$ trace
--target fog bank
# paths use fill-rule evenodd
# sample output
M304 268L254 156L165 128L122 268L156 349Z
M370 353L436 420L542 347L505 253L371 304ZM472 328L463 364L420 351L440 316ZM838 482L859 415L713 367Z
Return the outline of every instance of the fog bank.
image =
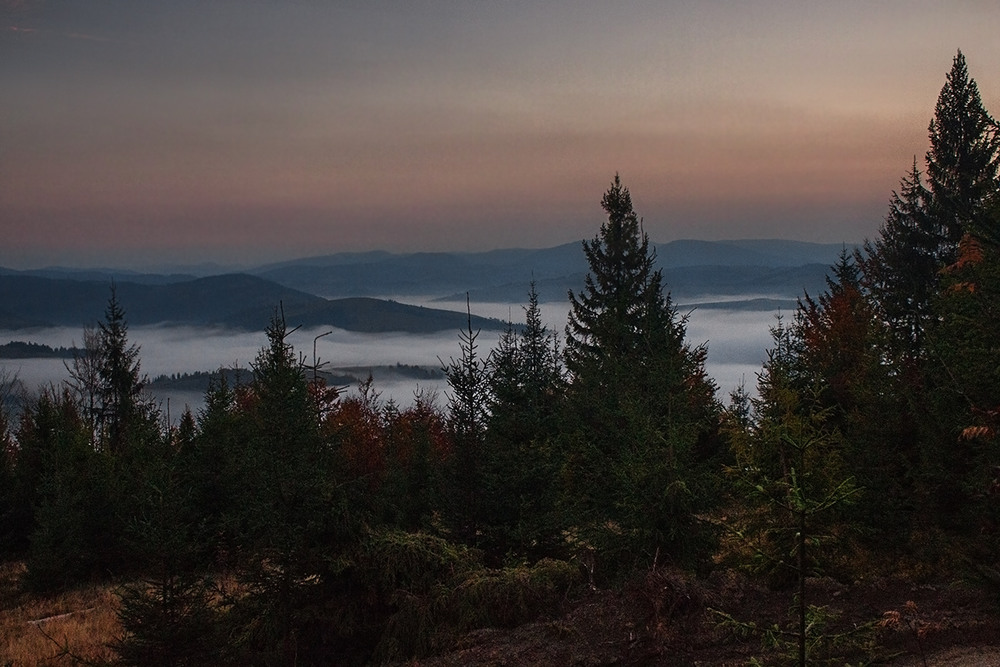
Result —
M437 369L460 354L458 331L424 335L402 334L367 334L334 329L315 328L294 330L287 339L307 364L312 364L314 344L318 359L328 369L350 368L362 380L365 368L374 368L375 388L385 400L391 399L404 406L413 403L415 391L437 392L442 407L447 401L447 387L444 379L418 380L377 368L399 364ZM744 381L750 391L756 386L756 376L771 344L769 330L775 323L776 312L687 307L687 339L691 345L708 345L707 369L718 385L720 398L727 401L729 393ZM149 377L217 370L224 367L249 367L266 341L266 334L190 327L155 326L130 328L129 339L140 348L141 372ZM63 360L55 359L0 360L0 369L17 376L31 393L41 386L69 379ZM0 342L23 340L68 348L82 341L82 330L63 327L0 332ZM492 303L472 305L473 314L524 321L522 304ZM172 419L179 415L185 405L199 410L204 396L190 392L168 392L155 397L166 407L168 398ZM544 323L564 340L568 303L549 303L540 305ZM498 332L481 332L478 338L478 354L485 358L498 341ZM464 311L465 302L446 306Z

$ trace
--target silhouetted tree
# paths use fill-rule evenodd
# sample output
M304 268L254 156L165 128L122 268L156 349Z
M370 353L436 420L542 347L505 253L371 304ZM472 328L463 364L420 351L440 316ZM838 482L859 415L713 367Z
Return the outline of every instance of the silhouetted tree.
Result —
M128 562L130 554L123 541L123 512L119 502L119 484L108 456L92 448L89 430L68 391L59 393L51 389L42 392L34 404L25 409L17 435L19 447L18 465L19 485L31 503L26 526L30 531L30 547L27 560L29 585L37 589L56 589L76 583L86 578L119 570Z
M958 51L938 98L934 116L929 125L930 148L926 156L929 187L932 194L931 211L945 230L947 245L944 262L949 265L955 258L959 241L966 232L982 236L990 225L987 211L990 199L999 188L998 173L1000 166L1000 134L996 123L983 106L977 84L969 76L964 55Z
M143 396L145 378L140 375L139 347L128 341L128 328L124 310L118 300L116 289L113 284L103 320L98 324L99 380L97 391L100 405L98 423L101 433L101 445L113 454L122 454L130 445L136 445L135 438L149 437L149 426L155 425L150 404Z
M934 303L936 319L929 329L929 355L926 386L930 397L930 421L935 427L934 438L925 443L923 477L941 514L942 523L994 541L1000 540L1000 516L994 494L1000 486L1000 450L997 446L997 428L1000 415L1000 351L996 342L1000 339L1000 247L967 234L960 243L956 262L943 271L942 289Z
M184 665L217 663L225 653L225 647L221 645L216 610L211 606L212 587L207 571L212 561L205 560L197 529L199 521L198 510L176 458L154 461L146 469L144 501L139 515L132 518L127 528L135 553L141 557L143 565L141 579L127 584L121 589L118 615L122 633L113 646L122 665Z
M856 253L856 261L863 272L862 281L889 330L891 354L912 373L915 366L924 355L924 336L926 328L932 317L931 302L938 288L938 273L943 261L942 254L946 245L946 230L930 212L930 193L923 185L915 159L910 173L902 179L899 192L893 192L889 211L875 241L865 241L863 253Z
M487 417L487 397L488 367L485 360L479 356L477 339L480 332L472 330L471 313L469 309L467 329L459 333L461 354L458 360L452 359L443 368L450 390L448 401L448 423L453 445L449 485L448 515L459 538L469 544L476 543L481 525L481 511L483 442Z
M556 337L542 322L535 284L531 281L525 327L519 331L511 325L502 335L489 357L488 416L485 443L483 485L485 536L484 545L495 559L510 555L540 555L551 552L558 537L553 514L554 510L557 464L551 441L558 432L558 413L563 387L562 369Z
M630 194L617 175L601 203L608 216L597 237L583 246L590 268L581 294L572 294L565 355L570 382L562 435L564 508L581 540L621 567L665 557L692 560L704 555L706 533L694 516L710 502L712 478L706 463L715 454L714 435L718 416L714 385L704 372L705 348L690 348L685 341L685 319L677 313L663 287L661 271L653 269L655 256L631 204Z
M11 434L12 428L8 400L16 378L5 369L0 369L0 558L22 555L27 546L27 539L33 519L27 518L26 514L31 511L31 503L20 496L25 492L19 488L16 474L17 450Z
M794 365L802 388L811 387L806 408L816 411L825 411L827 428L840 434L840 445L845 474L855 479L862 491L849 508L853 528L874 540L884 540L890 534L901 536L909 529L915 491L911 474L918 464L917 442L918 432L908 397L900 394L898 373L883 353L887 332L883 321L863 289L859 270L845 250L827 278L827 290L816 299L806 295L800 303L794 328L795 352L790 360Z
M237 475L241 485L235 498L234 519L239 526L238 547L242 553L239 578L246 591L230 615L244 637L239 660L265 664L309 663L316 660L324 638L321 601L339 566L338 555L349 546L350 514L336 459L337 449L321 439L318 405L307 381L304 364L296 357L283 316L276 314L266 332L268 343L259 352L253 366L254 376L246 406L250 437L241 460L237 462Z

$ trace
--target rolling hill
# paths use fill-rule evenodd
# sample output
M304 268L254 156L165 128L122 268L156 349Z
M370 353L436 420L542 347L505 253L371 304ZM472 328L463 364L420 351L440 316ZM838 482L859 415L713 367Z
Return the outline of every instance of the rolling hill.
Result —
M253 274L293 288L331 298L351 296L435 296L440 300L462 300L467 292L474 301L523 302L529 281L534 278L542 301L564 300L569 289L580 289L588 267L579 241L546 249L509 249L478 253L347 253L308 258L258 267ZM781 240L712 241L680 240L656 246L658 266L663 269L666 283L675 298L688 299L708 295L729 294L800 296L803 289L821 290L828 269L845 246L841 244L821 244Z
M568 291L581 289L588 267L579 241L544 249L505 249L476 253L451 252L394 254L382 251L331 254L266 265L241 273L195 278L180 271L164 274L57 268L18 272L0 268L0 327L9 329L51 325L80 325L98 320L103 313L112 279L117 281L118 294L132 323L209 325L261 331L280 303L291 325L330 326L364 332L400 331L419 333L463 328L465 313L406 305L389 299L415 297L440 301L464 301L467 294L475 302L525 303L529 282L534 278L541 302L565 301ZM764 298L790 304L805 291L815 294L823 290L825 277L841 251L851 247L783 240L679 241L656 245L658 266L676 303L709 305L722 301L734 307L760 308ZM488 329L504 326L499 321L476 318L474 327Z
M371 298L325 299L254 276L243 274L230 274L164 284L115 283L115 289L131 325L159 324L216 326L247 330L263 330L280 305L290 326L326 326L371 333L395 331L413 333L427 333L445 330L458 330L467 325L467 315L453 311L415 306ZM9 329L49 326L81 326L98 321L102 316L110 293L111 282L46 278L8 273L0 276L0 328ZM484 329L496 329L507 326L500 321L473 316L473 327Z

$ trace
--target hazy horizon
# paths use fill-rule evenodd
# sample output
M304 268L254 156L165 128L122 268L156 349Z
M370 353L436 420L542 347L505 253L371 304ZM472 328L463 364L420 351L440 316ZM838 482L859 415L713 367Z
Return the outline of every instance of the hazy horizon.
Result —
M118 270L135 273L163 273L187 268L199 270L192 272L197 275L207 275L215 271L236 271L251 270L271 265L345 254L388 253L394 255L429 253L446 253L469 254L524 250L541 250L582 243L593 238L597 232L596 227L594 232L588 236L550 244L534 246L520 245L464 250L447 250L430 248L422 250L389 250L385 248L375 247L356 250L335 250L325 253L301 254L284 256L264 257L259 261L242 263L227 263L223 260L208 258L201 261L185 262L182 257L173 262L160 258L131 260L123 258L115 262L101 264L81 258L64 262L44 264L32 261L28 258L0 264L0 268L17 271L54 270L62 269L87 271ZM716 239L680 238L667 241L650 240L651 245L658 246L674 242L693 241L707 241L725 243L780 241L824 245L858 245L866 239L827 241L820 242L789 238L767 237L734 238Z

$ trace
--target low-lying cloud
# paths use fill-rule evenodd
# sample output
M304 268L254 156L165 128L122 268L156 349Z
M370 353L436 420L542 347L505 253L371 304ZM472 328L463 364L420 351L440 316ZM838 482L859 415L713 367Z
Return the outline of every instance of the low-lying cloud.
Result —
M396 333L366 334L336 329L318 328L294 330L287 339L307 364L313 364L313 344L319 361L328 369L351 368L357 375L366 376L365 369L399 364L437 369L461 353L457 330L425 335ZM248 333L222 329L164 326L130 328L129 339L140 347L141 371L149 377L250 366L267 342L264 332ZM769 330L776 322L775 311L747 311L710 308L691 310L687 326L688 341L693 345L708 344L708 373L717 381L722 399L743 382L752 390L757 374L772 342ZM0 360L0 369L16 375L29 391L69 379L63 360L55 359L28 359L20 360ZM375 389L403 406L412 403L414 391L438 391L440 405L446 401L447 385L443 379L420 380L375 372ZM82 341L82 330L64 327L0 332L0 341L25 340L57 347L69 347ZM475 314L524 320L521 304L475 304ZM567 307L564 303L542 304L543 321L563 339ZM186 403L197 409L202 398L191 392L177 393L171 399L175 416ZM477 353L484 359L496 343L500 333L483 331L479 335Z

